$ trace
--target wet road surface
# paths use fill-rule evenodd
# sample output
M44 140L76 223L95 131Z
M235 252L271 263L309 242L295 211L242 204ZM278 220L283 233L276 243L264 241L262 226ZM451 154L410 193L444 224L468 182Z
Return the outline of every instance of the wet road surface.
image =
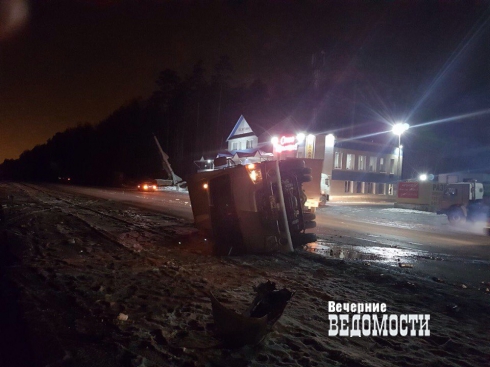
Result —
M425 212L394 208L392 203L375 204L331 203L326 207L317 210L317 226L314 231L320 240L316 243L308 245L310 250L328 257L342 259L346 261L363 261L370 266L377 266L390 271L408 272L440 282L447 282L458 286L486 290L486 283L490 281L490 238L485 232L481 224L465 224L458 227L451 226L448 222L446 216Z
M319 209L316 217L317 227L311 231L317 234L319 241L309 245L309 250L325 256L348 261L363 261L368 266L380 267L388 271L408 272L440 282L446 282L463 287L467 286L476 289L488 287L484 283L490 282L490 237L485 234L481 226L468 224L458 227L452 227L445 216L425 212L394 208L393 203L372 204L368 203L331 203ZM129 189L105 189L70 186L57 187L64 190L148 208L188 220L193 221L192 210L187 192L174 190L144 193Z

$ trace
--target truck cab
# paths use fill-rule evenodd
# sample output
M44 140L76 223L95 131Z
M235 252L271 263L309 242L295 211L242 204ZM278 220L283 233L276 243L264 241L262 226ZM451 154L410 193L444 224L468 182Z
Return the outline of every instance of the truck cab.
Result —
M325 205L328 200L329 202L330 196L330 176L324 173L321 173L320 190L320 205Z
M450 223L455 224L468 220L474 221L478 217L485 211L485 206L483 202L484 191L483 184L475 181L469 182L462 182L447 184L437 214L446 214Z

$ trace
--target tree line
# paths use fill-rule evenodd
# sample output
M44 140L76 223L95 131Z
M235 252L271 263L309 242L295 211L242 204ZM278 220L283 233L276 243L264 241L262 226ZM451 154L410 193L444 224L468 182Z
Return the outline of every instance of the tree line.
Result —
M237 84L234 68L228 56L221 56L208 73L202 60L197 62L188 75L181 76L176 70L167 69L160 72L156 82L156 89L147 99L137 98L124 104L102 121L95 125L86 123L56 134L45 143L23 152L17 160L5 160L0 167L0 179L55 181L70 176L72 182L96 185L115 185L147 178L166 178L159 153L152 135L157 137L164 151L169 155L172 167L178 176L185 177L197 170L193 162L203 156L211 157L227 146L226 139L241 114L251 123L258 135L284 120L289 119L308 131L324 131L338 127L336 135L353 134L351 127L357 123L355 106L364 102L355 95L355 88L359 89L361 73L354 67L342 74L342 80L336 80L343 63L336 65L308 61L306 55L304 65L295 68L279 66L266 82L256 79L248 83Z
M93 185L108 185L133 184L138 180L149 178L167 178L153 135L157 137L176 174L184 178L198 169L193 162L202 157L212 157L227 146L226 139L241 114L251 123L257 136L287 119L309 132L333 132L338 138L369 136L368 140L375 139L382 143L388 143L394 139L387 122L394 113L386 106L409 105L420 95L415 89L414 74L401 72L397 65L381 70L376 57L358 54L347 65L342 57L330 62L319 53L301 67L289 68L280 65L267 80L256 79L248 83L238 84L234 68L228 57L222 56L208 72L202 60L196 63L189 74L183 76L174 70L166 69L159 73L155 90L147 99L136 98L123 105L98 124L82 124L57 133L45 143L25 151L15 160L5 160L0 166L0 179L54 181L69 177L75 183ZM489 151L486 142L489 125L484 121L473 122L468 120L441 134L436 125L409 131L404 138L405 166L416 174L416 167L424 163L427 172L441 173L465 169L483 169L488 161ZM439 103L420 108L411 122L436 120L443 110L447 115L449 106L462 108L450 98ZM462 153L454 149L463 137L467 149ZM475 139L474 132L477 125L482 133ZM388 129L388 133L376 134Z
M233 67L227 56L219 58L208 78L202 61L196 62L190 75L180 76L175 70L163 70L156 81L157 88L148 99L137 98L126 103L97 125L85 123L56 134L45 143L23 152L17 160L5 160L0 167L0 178L19 180L57 181L69 177L74 183L98 185L117 185L147 178L167 178L153 136L157 137L163 149L169 156L172 167L179 176L184 177L197 169L193 162L203 156L212 156L216 151L227 147L226 138L242 113L249 119L255 119L260 124L268 125L278 117L277 111L281 109L269 97L267 86L260 79L248 84L235 85L233 78Z

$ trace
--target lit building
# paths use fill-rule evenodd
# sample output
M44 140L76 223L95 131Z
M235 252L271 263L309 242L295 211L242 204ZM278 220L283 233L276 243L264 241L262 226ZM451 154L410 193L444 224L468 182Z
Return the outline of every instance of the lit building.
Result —
M328 176L330 187L330 199L335 200L362 198L367 199L371 198L393 200L395 196L396 184L399 180L403 159L403 151L399 151L397 146L383 145L356 140L345 140L337 139L331 134L313 134L298 132L273 135L270 130L260 136L256 135L244 117L241 115L227 139L228 150L219 152L215 158L220 158L212 168L218 168L227 165L254 163L266 160L276 159L299 158L323 160L322 173ZM284 131L298 131L290 125L284 127ZM209 166L209 162L203 158L199 162ZM281 131L280 123L273 130Z
M326 157L325 159L333 159L331 194L339 196L372 195L394 197L396 186L396 182L400 180L396 173L401 171L401 167L403 160L403 151L398 156L398 147L388 146L359 141L347 140L344 141L340 140L335 143L334 153L332 157ZM400 169L397 168L400 163Z
M374 196L378 198L384 196L388 199L394 199L396 183L399 179L397 172L401 172L401 166L403 162L403 151L398 156L398 147L387 146L355 140L336 140L332 134L319 134L315 135L298 134L296 137L292 135L279 137L273 141L275 159L285 159L289 157L312 159L323 159L324 173L330 177L330 195L333 199L342 197L369 196ZM397 169L400 163L400 170Z
M241 164L256 163L266 160L274 159L273 155L270 151L270 142L259 143L259 138L253 131L243 115L241 115L227 139L228 149L217 153L215 157L203 157L199 160L195 161L199 171L211 170L226 166Z

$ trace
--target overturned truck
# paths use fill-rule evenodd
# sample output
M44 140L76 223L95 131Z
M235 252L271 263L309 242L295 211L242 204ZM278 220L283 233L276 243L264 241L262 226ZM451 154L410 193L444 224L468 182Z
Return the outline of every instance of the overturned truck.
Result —
M302 183L311 181L311 171L300 158L280 161L267 161L246 165L239 165L211 171L199 172L188 179L188 188L196 227L204 233L213 237L214 245L213 249L216 255L234 255L248 253L268 253L278 251L289 252L308 243L316 241L316 235L304 232L316 226L314 212L303 207L307 199L302 187Z

